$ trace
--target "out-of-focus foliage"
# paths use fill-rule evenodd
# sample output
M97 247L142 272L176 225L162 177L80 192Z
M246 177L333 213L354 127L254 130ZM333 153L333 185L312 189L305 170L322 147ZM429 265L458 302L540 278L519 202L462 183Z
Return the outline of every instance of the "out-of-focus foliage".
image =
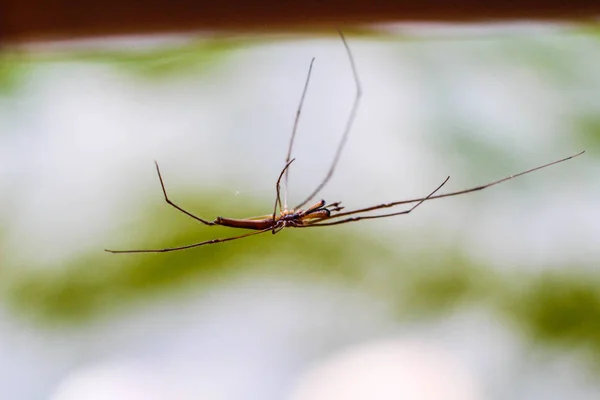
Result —
M180 76L191 73L200 73L205 69L218 67L233 50L256 44L249 40L225 38L214 38L209 40L187 42L182 44L172 44L163 46L151 46L146 49L129 47L125 50L99 48L88 50L63 48L52 48L36 53L23 50L6 50L0 53L0 94L4 93L9 94L20 86L29 70L34 67L39 67L49 63L56 64L63 62L68 63L89 63L110 65L139 77L144 77L150 79L158 79L176 75Z
M123 50L96 45L76 42L70 46L37 49L37 53L32 51L6 50L0 53L0 93L7 93L17 88L29 69L34 66L40 66L46 63L87 63L111 65L138 77L144 77L152 80L201 73L208 69L213 69L223 64L233 51L258 45L264 45L274 39L253 37L216 36L205 40L178 38L167 39L165 45L153 43L152 39L146 39L135 46L128 46ZM363 36L376 35L372 30L351 30L346 33L358 33ZM335 36L335 30L327 33Z
M346 247L347 242L357 241L350 233L338 232L335 236L323 231L304 235L300 232L285 232L274 236L268 233L255 237L183 251L159 254L111 254L103 251L100 243L97 252L81 256L55 268L35 269L29 274L19 273L9 296L11 303L23 312L48 321L88 319L99 311L119 305L133 297L173 288L192 280L196 283L207 284L215 278L224 279L238 273L248 273L262 264L261 259L275 260L279 258L298 259L319 267L315 272L320 276L334 275L359 281L358 265L375 255L373 246L366 246L358 251L349 251ZM220 227L207 228L161 204L160 208L149 210L147 221L153 221L150 226L139 225L127 227L131 235L118 234L122 237L128 236L138 238L134 243L110 243L105 247L161 248L193 243L217 237L226 237L240 234L240 230ZM200 198L188 198L189 204L194 204L208 215L218 215L224 212L215 208L218 196L211 198L204 195ZM247 215L257 215L256 209L248 208Z
M363 237L357 229L330 229L310 230L288 229L274 236L269 233L242 240L173 253L116 255L102 252L101 247L93 254L85 254L56 267L16 274L5 297L16 311L44 323L80 323L100 314L106 313L136 298L150 296L188 286L194 290L242 274L291 274L300 279L333 279L362 289L395 305L399 318L440 314L471 305L503 314L538 344L544 343L589 348L600 364L600 280L574 265L565 265L560 272L539 275L514 273L501 275L496 270L475 262L460 251L442 248L434 254L412 251L395 252L372 236ZM227 237L240 231L220 227L208 228L197 224L162 205L148 210L148 218L153 224L128 226L129 235L122 232L117 236L137 238L131 243L109 243L109 247L158 248L192 243L215 237ZM216 193L213 198L188 196L185 203L195 204L209 215L218 215ZM248 207L246 214L255 215L258 208Z
M206 68L214 68L221 64L232 51L253 44L248 41L223 38L219 39L216 38L200 42L195 42L179 46L169 46L161 50L153 49L145 51L141 50L133 51L100 50L88 52L78 52L76 58L72 61L108 64L140 76L144 76L152 79L176 75L184 75L191 72L197 73Z
M576 119L575 123L582 143L583 143L593 156L597 156L600 149L600 116L596 114L591 115L585 115Z
M590 349L598 361L600 354L600 276L586 273L571 266L566 266L558 272L545 273L526 280L515 285L511 295L504 304L506 312L537 341L550 341L558 343L568 348L578 348L583 345Z
M8 94L18 86L27 69L24 63L20 62L16 53L8 52L0 52L0 95Z

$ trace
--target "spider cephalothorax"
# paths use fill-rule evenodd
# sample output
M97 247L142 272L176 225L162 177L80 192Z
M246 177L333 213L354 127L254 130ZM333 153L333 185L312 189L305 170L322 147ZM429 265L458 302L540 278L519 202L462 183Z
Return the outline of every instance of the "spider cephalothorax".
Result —
M341 211L344 207L340 206L341 202L337 202L326 205L325 200L322 200L305 210L299 209L295 209L289 210L285 209L281 211L278 220L283 222L285 226L292 226L296 227L301 226L306 226L330 218L332 213Z

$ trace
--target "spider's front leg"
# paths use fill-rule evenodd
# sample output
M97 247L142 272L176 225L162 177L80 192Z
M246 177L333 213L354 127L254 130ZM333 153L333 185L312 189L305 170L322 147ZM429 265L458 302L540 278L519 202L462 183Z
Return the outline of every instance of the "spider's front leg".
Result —
M329 217L317 221L313 221L303 226L304 227L329 226L336 225L370 219L384 218L389 217L409 214L424 202L430 198L446 184L450 178L449 175L440 185L427 196L423 198L416 204L410 208L410 209L398 212L374 215L361 216L351 217L329 222L322 222L327 220L355 214L379 209L390 207L386 204L372 207L365 209L360 209L342 213L337 215L333 215Z

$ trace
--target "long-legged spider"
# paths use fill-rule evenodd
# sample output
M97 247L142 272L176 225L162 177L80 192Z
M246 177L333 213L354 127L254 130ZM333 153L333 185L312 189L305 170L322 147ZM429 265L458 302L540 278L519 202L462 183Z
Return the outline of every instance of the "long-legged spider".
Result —
M291 156L299 120L307 91L314 61L314 57L311 61L294 122L284 168L281 171L276 182L276 193L275 202L272 214L241 219L218 217L212 221L206 220L195 215L174 203L169 199L158 164L155 162L157 172L165 200L168 204L181 212L207 226L222 226L252 230L253 232L231 237L214 239L188 245L169 248L155 249L121 250L105 250L112 253L151 253L177 251L211 244L222 243L268 232L277 233L286 227L303 228L329 226L371 219L383 218L408 214L428 200L450 197L482 190L509 180L555 164L561 163L584 153L584 151L568 157L545 164L486 184L458 191L435 195L449 180L449 176L427 196L414 199L391 202L344 212L340 202L328 203L324 199L317 202L305 209L302 208L316 197L329 181L333 174L347 140L356 115L362 94L362 90L353 56L343 33L338 30L348 57L354 80L356 91L352 107L330 168L321 183L299 204L291 209L287 208L288 169L294 160ZM402 211L372 215L354 215L396 206L405 204L413 204L411 207ZM282 205L280 187L282 178L284 178L284 200Z

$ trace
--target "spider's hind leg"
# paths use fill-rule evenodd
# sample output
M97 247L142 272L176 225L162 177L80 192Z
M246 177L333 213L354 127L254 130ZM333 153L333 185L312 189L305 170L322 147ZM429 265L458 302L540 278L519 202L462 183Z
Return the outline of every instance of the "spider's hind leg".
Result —
M197 216L177 205L170 200L167 194L166 188L160 171L158 163L155 161L156 168L157 172L160 182L164 197L166 203L170 205L179 211L200 222L206 225L211 226L218 224L214 221L209 221L201 218Z

